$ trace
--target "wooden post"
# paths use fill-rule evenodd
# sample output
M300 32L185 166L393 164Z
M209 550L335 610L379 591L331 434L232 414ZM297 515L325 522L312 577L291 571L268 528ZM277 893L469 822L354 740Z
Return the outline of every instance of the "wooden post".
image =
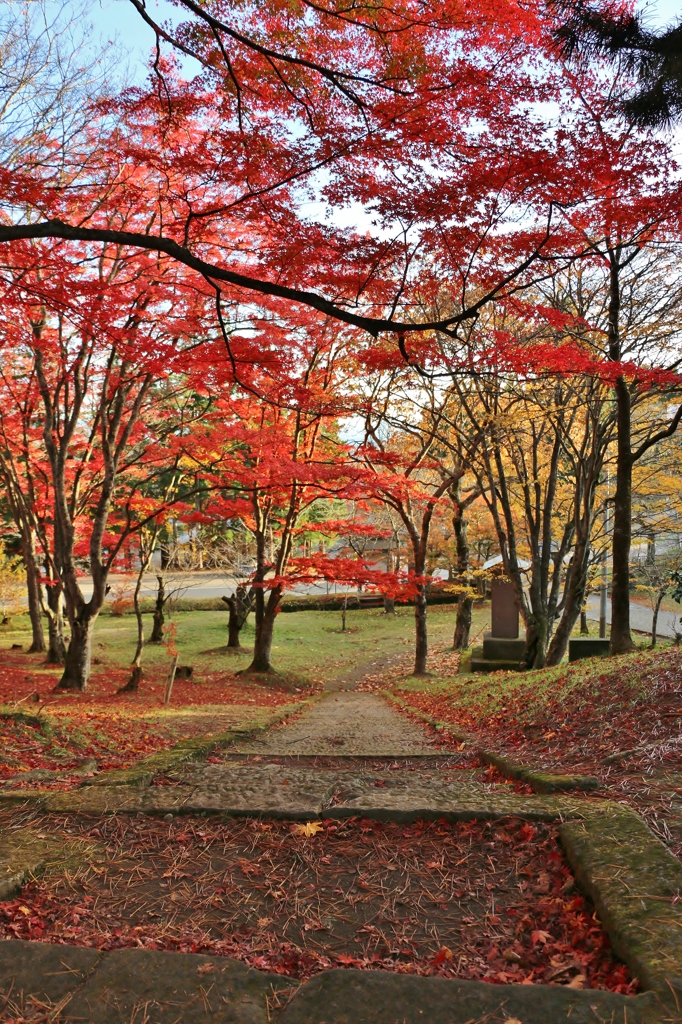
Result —
M178 664L179 658L179 654L176 654L171 665L170 671L165 689L163 702L164 706L170 702L171 694Z

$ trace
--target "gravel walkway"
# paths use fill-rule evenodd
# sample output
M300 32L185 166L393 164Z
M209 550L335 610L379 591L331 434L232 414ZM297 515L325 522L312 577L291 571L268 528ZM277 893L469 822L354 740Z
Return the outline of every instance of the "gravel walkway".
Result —
M325 697L294 722L268 731L264 736L246 741L230 748L230 752L273 755L349 755L369 757L423 755L441 753L427 738L424 730L393 709L379 697L370 693L340 691Z

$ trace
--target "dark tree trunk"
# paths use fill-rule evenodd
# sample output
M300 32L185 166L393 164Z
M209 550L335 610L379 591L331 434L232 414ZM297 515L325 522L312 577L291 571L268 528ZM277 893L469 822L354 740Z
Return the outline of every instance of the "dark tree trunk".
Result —
M610 650L612 654L626 653L634 649L630 628L630 566L632 494L631 411L631 400L627 383L622 377L616 381L617 418L617 469L616 488L613 506L612 573Z
M144 648L144 628L142 612L140 605L140 595L143 578L151 558L151 546L146 556L141 558L141 563L137 577L133 600L137 631L137 640L135 652L131 665L131 675L126 685L119 689L118 693L137 692L143 676L141 664L142 653Z
M134 664L131 671L131 675L127 683L116 692L121 693L137 693L139 689L139 685L143 677L143 671L140 664Z
M149 643L162 643L164 638L164 628L165 618L164 611L166 599L164 576L158 574L157 579L158 586L153 617L153 625Z
M64 665L66 658L66 645L64 637L64 628L63 605L61 590L57 583L46 587L48 614L48 648L46 660L48 664Z
M526 622L526 648L524 653L523 666L526 669L540 668L545 667L550 629L546 616L529 613Z
M67 648L63 674L55 690L73 690L85 693L90 673L92 633L95 619L89 616L87 611L83 611L70 623L71 629L71 637Z
M427 618L427 599L425 585L420 585L414 600L415 626L415 659L413 675L420 676L427 674L426 672L428 649Z
M29 653L41 653L46 651L46 646L42 615L42 606L38 568L36 563L34 547L31 538L24 535L22 539L22 556L25 568L28 600L28 607L32 633L32 642L29 648Z
M453 650L465 650L469 647L470 641L470 633L472 621L473 603L473 598L469 595L459 595L457 603L457 608L456 621L453 642Z
M391 615L395 614L395 599L384 595L383 601L384 603L384 614Z
M275 619L279 603L280 593L272 590L266 603L263 593L256 594L256 608L258 612L259 597L262 602L262 614L257 616L253 658L252 662L247 671L257 673L267 673L272 671L271 660L270 662Z
M582 520L579 524L579 539L574 549L574 556L569 569L569 577L566 584L564 607L560 620L549 645L546 660L546 666L558 665L564 657L572 631L579 616L584 613L589 557L589 538L591 529L593 497L594 489L588 481L588 493L584 499L588 507Z
M470 553L464 507L460 500L460 481L457 482L455 493L451 488L450 495L454 503L453 524L456 544L457 572L458 583L460 587L467 587L466 591L459 594L457 602L457 612L453 643L453 650L464 650L469 647L473 604L473 596L469 592L469 567Z
M227 647L231 649L240 649L240 632L247 621L255 600L255 592L252 587L249 591L244 585L238 585L233 595L220 598L229 607L228 632L228 640Z
M586 608L584 604L580 612L580 633L585 636L589 635L589 631L587 615Z
M228 623L228 640L227 647L231 649L241 649L240 638L240 633L242 625L239 621L238 616L230 608L230 613Z

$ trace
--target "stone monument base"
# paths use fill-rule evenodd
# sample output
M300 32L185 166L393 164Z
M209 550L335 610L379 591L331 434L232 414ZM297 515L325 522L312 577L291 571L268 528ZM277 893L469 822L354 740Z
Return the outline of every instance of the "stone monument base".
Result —
M475 649L472 654L471 665L472 671L479 672L488 672L502 670L520 670L520 664L525 648L525 637L513 638L495 637L490 633L485 633L483 647Z

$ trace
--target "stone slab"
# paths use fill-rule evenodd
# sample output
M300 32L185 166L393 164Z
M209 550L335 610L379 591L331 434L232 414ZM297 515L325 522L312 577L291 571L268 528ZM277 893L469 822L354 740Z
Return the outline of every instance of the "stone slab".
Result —
M493 579L491 589L491 625L492 635L496 637L513 639L519 636L519 611L513 584L509 580Z
M55 856L59 845L34 835L30 830L21 828L5 834L0 839L0 900L8 898L18 891L28 877L43 870L48 859Z
M324 808L324 817L345 817L358 815L379 820L393 821L434 820L442 817L451 821L491 820L511 816L534 820L550 821L584 812L584 807L574 801L558 797L541 798L516 795L509 792L507 787L493 788L468 780L444 782L440 772L425 778L422 772L418 778L404 779L391 773L376 773L370 777L343 780L336 789L334 803ZM376 782L384 782L381 787L376 786Z
M495 660L484 657L483 648L479 647L474 649L470 663L470 668L472 672L521 671L519 659L511 660Z
M104 955L98 951L90 948L35 942L7 940L0 942L0 1008L6 1000L9 1005L13 1003L20 1007L29 1004L32 997L41 1002L57 1004L75 992Z
M245 765L234 763L188 772L189 784L151 787L145 790L134 787L101 787L55 794L45 799L46 810L94 815L113 813L176 814L221 813L228 815L308 820L324 817L344 817L360 815L380 820L411 821L421 817L432 820L441 816L453 821L490 820L510 816L549 821L572 816L582 817L587 806L569 798L525 796L512 793L507 786L486 785L478 782L471 771L421 770L407 773L390 771L361 772L296 768L279 764ZM597 805L592 802L589 813L595 813Z
M182 813L210 811L239 815L278 817L304 820L318 817L332 794L336 780L336 774L271 764L262 765L236 766L221 770L219 766L210 766L218 770L200 776L194 775L195 785L191 795L183 802Z
M631 997L595 990L579 991L560 986L528 985L495 985L483 982L428 978L374 971L332 970L315 976L300 988L279 1018L279 1024L501 1024L511 1018L524 1024L559 1024L564 1021L574 1024L647 1024L660 1019L658 1000L653 994Z
M590 638L583 637L569 639L569 662L573 662L578 660L600 656L608 656L610 653L610 640L603 638Z
M136 786L126 786L94 787L50 793L43 799L42 806L47 812L54 813L66 812L88 814L131 813L143 810L146 790Z
M626 806L611 803L604 813L587 815L582 821L565 822L560 829L561 841L580 887L593 901L615 951L647 988L664 990L671 985L682 988L682 910L679 900L682 889L682 864L654 834L637 814Z
M483 658L487 660L496 661L514 661L518 664L524 655L525 647L525 638L509 638L493 636L491 633L485 633L483 643Z
M192 794L181 803L180 813L220 812L229 814L302 819L363 815L381 820L411 821L419 817L430 819L445 817L451 820L486 820L513 815L536 820L552 820L583 811L581 805L567 799L529 797L510 793L507 786L486 785L476 780L474 770L443 771L424 769L408 773L391 771L345 771L298 768L275 764L245 766L234 763L188 768L186 776L193 784ZM170 795L178 789L186 791L191 787L156 787L156 793ZM154 813L150 803L143 803L142 810Z
M292 980L251 969L237 961L226 958L135 949L123 949L105 954L96 970L78 991L69 1005L69 1017L94 1024L233 1024L268 1024L271 1018L266 1001L279 989L292 987Z

